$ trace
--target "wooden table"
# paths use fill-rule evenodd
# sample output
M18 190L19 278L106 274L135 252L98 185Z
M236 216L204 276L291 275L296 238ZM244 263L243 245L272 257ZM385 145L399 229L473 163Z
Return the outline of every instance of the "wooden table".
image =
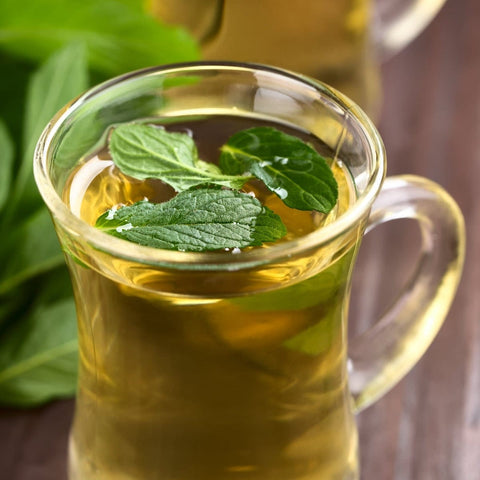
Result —
M446 188L458 202L465 215L468 235L467 258L464 274L454 305L442 330L425 356L407 377L381 400L358 416L363 480L480 480L480 187L480 79L480 2L476 0L449 0L443 10L423 35L404 51L384 66L384 105L380 128L387 147L390 174L413 173L433 179ZM0 409L0 478L7 480L64 480L68 430L73 409L73 401L59 401L39 409L28 411ZM384 226L367 237L362 248L354 284L358 292L367 281L371 295L367 303L354 293L351 318L358 326L376 316L397 291L410 269L404 257L416 249L416 237L409 228Z

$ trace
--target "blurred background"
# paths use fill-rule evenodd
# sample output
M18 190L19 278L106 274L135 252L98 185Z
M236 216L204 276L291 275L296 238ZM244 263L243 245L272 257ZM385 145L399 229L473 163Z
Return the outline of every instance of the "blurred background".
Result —
M444 2L437 0L382 0L375 6L368 0L306 1L260 0L227 1L209 0L31 0L20 4L15 0L0 0L0 347L0 469L5 480L64 479L67 438L72 412L76 378L76 326L69 282L50 219L36 191L31 170L32 155L37 138L50 118L66 103L91 86L116 75L147 66L200 59L225 59L269 63L316 77L346 92L372 116L379 128L387 148L389 175L412 173L428 177L442 185L457 200L465 216L467 228L467 260L464 274L455 303L437 339L419 364L397 387L359 416L362 478L380 480L480 480L480 296L480 210L476 182L480 172L480 28L480 3L476 0L449 0L435 17ZM419 233L407 220L379 228L365 238L355 274L350 318L352 336L367 328L391 301L412 272L419 247ZM419 37L407 44L424 28Z

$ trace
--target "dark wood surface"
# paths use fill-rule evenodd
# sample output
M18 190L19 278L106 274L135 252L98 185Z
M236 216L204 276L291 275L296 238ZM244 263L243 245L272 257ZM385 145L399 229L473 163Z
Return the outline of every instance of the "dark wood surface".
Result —
M390 174L411 173L425 176L438 182L454 196L464 213L467 227L467 259L463 277L454 305L439 335L421 361L391 392L358 416L362 480L480 480L480 187L480 110L480 2L476 0L449 0L443 10L425 32L405 50L383 67L384 98L382 115L379 124L387 149ZM74 402L66 400L28 411L0 409L0 480L64 480L68 430ZM363 245L355 278L351 317L355 329L362 328L386 306L410 271L408 256L414 260L418 234L401 222L396 226L385 226L367 236ZM362 293L368 284L368 297Z

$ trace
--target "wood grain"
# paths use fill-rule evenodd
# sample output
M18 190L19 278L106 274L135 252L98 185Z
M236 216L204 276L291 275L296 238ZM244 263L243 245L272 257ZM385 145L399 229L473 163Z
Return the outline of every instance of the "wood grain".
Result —
M433 179L446 188L458 202L465 216L467 228L467 258L464 274L454 305L442 330L424 357L399 385L358 417L363 480L480 480L480 190L477 186L480 181L480 3L476 0L450 0L428 29L403 52L383 67L384 105L379 127L387 148L390 174L413 173ZM31 411L0 409L0 478L7 480L65 480L67 436L73 408L73 401L62 401ZM418 234L407 221L394 226L385 226L366 237L355 275L352 305L352 333L365 328L382 310L408 276L414 262L418 243ZM365 284L369 289L370 295L363 295Z

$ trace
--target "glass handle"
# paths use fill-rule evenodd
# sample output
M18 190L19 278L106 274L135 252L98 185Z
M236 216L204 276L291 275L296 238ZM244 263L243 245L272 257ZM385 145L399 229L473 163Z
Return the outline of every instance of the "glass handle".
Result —
M465 250L465 229L462 215L456 203L440 186L424 178L413 176L387 177L383 188L372 208L367 231L382 223L397 219L415 219L419 224L422 240L422 251L412 279L407 283L395 302L377 323L367 331L353 339L349 346L350 366L350 386L357 412L368 406L394 386L413 366L427 349L443 323L452 301L461 275Z
M445 0L376 0L374 10L374 40L381 58L387 59L402 49L411 41L426 27L439 11L445 2Z

